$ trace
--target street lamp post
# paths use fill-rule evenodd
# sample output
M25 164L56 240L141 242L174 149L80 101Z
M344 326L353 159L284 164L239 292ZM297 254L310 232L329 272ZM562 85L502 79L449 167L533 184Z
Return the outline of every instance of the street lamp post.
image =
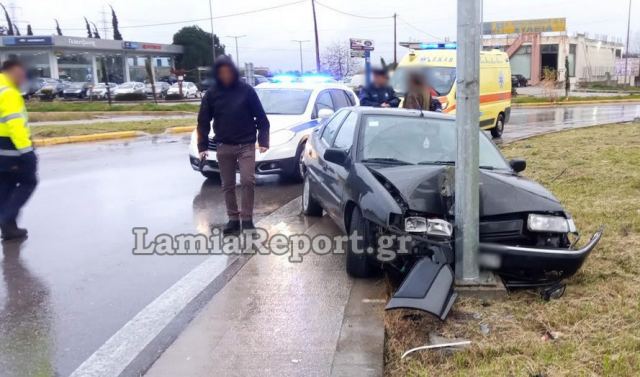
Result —
M213 19L212 4L212 0L209 0L209 6L210 20L210 24L212 39L212 58L214 64L216 59L215 44L215 36L213 28Z
M310 40L291 40L299 44L300 62L300 73L301 75L304 74L303 58L302 49L302 44L305 43L310 42Z
M462 283L472 283L480 281L478 258L479 234L479 84L482 14L483 4L482 0L457 0L457 66L456 70L457 98L456 126L457 134L457 154L455 172L455 221L456 225L455 248L456 259L455 266L456 278Z
M238 39L239 39L247 36L245 35L228 35L230 36L226 36L226 37L235 39L235 48L236 54L235 61L236 65L240 68L239 48L238 47Z

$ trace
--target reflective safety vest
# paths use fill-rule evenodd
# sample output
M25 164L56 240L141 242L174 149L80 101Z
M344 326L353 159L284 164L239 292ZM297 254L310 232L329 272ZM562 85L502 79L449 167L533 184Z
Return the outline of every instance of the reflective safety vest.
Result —
M21 93L5 74L0 74L0 159L12 158L19 157L24 154L33 151L33 146L31 141L26 109Z

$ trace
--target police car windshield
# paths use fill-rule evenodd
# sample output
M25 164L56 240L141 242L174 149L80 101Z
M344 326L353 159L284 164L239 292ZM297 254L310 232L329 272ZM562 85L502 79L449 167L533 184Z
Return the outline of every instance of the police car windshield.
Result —
M451 67L399 67L394 73L392 79L392 83L394 90L400 94L406 93L406 86L409 75L415 72L422 74L425 78L427 83L436 91L438 95L446 95L450 92L454 82L455 82L455 68Z
M364 117L362 131L363 148L360 161L374 163L386 164L453 165L456 159L456 128L451 120L439 119L433 119L426 117L418 117L383 115L369 115ZM482 130L481 130L479 152L480 166L486 169L509 170L509 166L498 150L488 138L484 135Z
M256 88L256 91L266 113L274 115L299 115L305 112L312 91L304 89Z

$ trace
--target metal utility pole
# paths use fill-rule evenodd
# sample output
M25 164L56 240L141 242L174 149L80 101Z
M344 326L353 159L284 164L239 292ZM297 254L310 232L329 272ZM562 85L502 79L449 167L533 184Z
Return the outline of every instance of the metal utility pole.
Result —
M215 36L213 26L213 19L212 4L212 0L209 0L209 4L210 22L210 26L212 37L212 61L214 64L216 59L215 44Z
M395 12L393 16L394 30L394 65L397 65L397 15Z
M235 52L236 50L235 63L237 67L238 65L238 69L240 69L240 60L239 56L238 39L245 37L247 36L245 35L234 35L236 36L228 35L230 36L226 36L226 37L235 39Z
M311 0L312 9L313 15L314 28L315 38L316 60L316 69L319 74L321 71L320 55L319 44L318 28L317 24L317 20L315 4L315 0Z
M310 42L310 40L291 40L299 44L300 62L300 73L301 75L304 74L303 57L302 48L302 44L305 43Z
M483 0L457 0L457 66L456 70L457 94L456 126L457 132L457 155L455 173L455 251L456 257L455 268L456 278L462 282L472 283L479 281L478 249L479 245L479 122L480 115L479 108L479 81Z
M626 85L628 82L629 76L628 67L629 51L630 29L631 10L632 6L632 0L629 0L628 20L627 31L626 41L625 56L625 77L624 84Z

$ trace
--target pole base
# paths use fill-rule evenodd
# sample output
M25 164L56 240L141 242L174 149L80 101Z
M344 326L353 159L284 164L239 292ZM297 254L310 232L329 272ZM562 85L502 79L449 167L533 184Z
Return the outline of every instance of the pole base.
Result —
M492 272L488 271L480 271L480 278L476 280L456 280L454 289L460 297L470 297L482 299L490 299L494 300L506 298L508 294L505 286L500 278Z

